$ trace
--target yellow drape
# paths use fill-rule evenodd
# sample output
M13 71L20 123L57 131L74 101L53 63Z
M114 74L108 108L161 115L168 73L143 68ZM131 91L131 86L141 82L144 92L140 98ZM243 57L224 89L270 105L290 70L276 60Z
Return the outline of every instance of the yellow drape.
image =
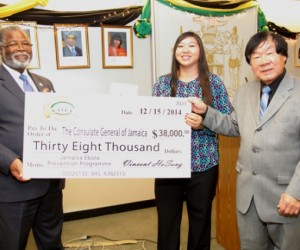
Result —
M23 0L17 3L5 6L0 8L0 18L2 18L10 16L19 12L21 12L32 8L39 5L46 6L48 2L48 0Z

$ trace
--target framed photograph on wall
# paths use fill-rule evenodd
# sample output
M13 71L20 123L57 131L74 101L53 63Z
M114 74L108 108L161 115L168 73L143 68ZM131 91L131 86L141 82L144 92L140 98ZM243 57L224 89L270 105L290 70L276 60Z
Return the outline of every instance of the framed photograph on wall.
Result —
M37 31L37 26L36 22L32 21L34 22L1 22L0 24L1 28L3 28L9 26L14 26L14 25L18 26L24 30L27 34L32 44L32 59L28 67L26 68L36 69L40 68L39 50L38 46Z
M102 56L103 68L133 68L133 43L132 30L132 26L114 26L104 25L101 27L102 37Z
M296 66L300 67L300 32L299 35L298 33L296 37L295 50L295 56L294 54L295 60L295 66Z
M55 41L56 53L57 67L58 69L75 68L89 68L90 66L89 52L88 41L88 24L53 24L54 29Z

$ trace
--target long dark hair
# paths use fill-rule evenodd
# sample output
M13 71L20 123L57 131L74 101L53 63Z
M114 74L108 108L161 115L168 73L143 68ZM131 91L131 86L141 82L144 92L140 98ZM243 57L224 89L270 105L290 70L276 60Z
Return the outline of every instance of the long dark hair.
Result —
M188 37L194 37L197 42L198 45L200 50L200 55L198 63L198 76L200 84L201 90L202 88L203 99L206 104L211 105L212 103L212 96L210 84L209 79L209 70L204 48L201 38L195 33L191 31L189 31L181 34L177 39L174 45L172 60L171 71L171 96L174 97L176 96L177 88L178 75L178 71L180 66L177 60L176 59L176 50L180 42Z

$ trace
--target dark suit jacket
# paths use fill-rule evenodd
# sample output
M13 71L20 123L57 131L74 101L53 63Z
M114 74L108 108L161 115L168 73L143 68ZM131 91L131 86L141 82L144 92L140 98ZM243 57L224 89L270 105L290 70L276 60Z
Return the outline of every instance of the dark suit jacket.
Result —
M69 47L68 46L64 46L66 47L63 47L63 56L66 57L73 56L71 51ZM75 47L76 55L77 56L82 56L82 51L79 47Z
M18 158L22 159L23 153L23 136L25 95L8 71L1 64L0 69L0 147L0 202L25 201L23 200L33 199L43 195L47 192L50 185L51 180L45 179L33 179L27 182L18 182L11 174L9 170L10 165L14 159ZM41 76L31 73L29 73L37 88L41 92L49 92L54 91L52 83L47 79Z

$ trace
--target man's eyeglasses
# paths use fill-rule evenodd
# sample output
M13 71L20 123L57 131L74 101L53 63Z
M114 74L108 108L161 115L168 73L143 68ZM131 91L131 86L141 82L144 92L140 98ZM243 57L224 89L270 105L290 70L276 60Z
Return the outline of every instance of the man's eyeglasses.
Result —
M23 42L11 42L7 44L1 45L0 46L3 47L7 48L16 49L20 46L22 46L22 47L27 49L33 46L31 43L25 41Z

